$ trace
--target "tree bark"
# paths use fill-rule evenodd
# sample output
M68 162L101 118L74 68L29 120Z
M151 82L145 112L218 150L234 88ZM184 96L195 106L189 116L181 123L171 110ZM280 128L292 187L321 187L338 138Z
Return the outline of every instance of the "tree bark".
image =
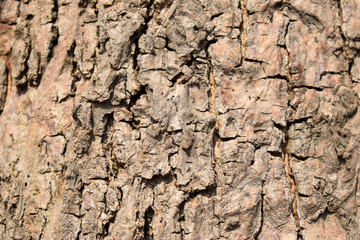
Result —
M263 239L302 240L325 239L360 239L359 219L360 209L359 171L360 143L360 114L358 110L360 89L360 0L121 0L1 0L0 8L0 239L13 239Z

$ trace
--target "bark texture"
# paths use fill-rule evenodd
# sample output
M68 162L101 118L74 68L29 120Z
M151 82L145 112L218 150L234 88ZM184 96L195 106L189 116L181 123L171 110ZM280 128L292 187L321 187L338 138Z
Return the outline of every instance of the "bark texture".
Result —
M0 8L0 239L14 239L225 239L302 240L325 239L333 240L360 239L359 219L360 211L359 169L360 147L360 113L358 109L360 92L360 0L57 0L1 0Z

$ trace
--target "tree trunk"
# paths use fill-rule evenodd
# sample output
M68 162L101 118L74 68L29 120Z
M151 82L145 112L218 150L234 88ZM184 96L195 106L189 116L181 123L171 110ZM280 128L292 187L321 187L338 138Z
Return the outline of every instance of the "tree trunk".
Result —
M1 0L0 6L0 239L80 239L260 239L267 240L360 239L359 221L360 209L359 171L360 143L360 113L358 109L360 90L360 0L101 0Z

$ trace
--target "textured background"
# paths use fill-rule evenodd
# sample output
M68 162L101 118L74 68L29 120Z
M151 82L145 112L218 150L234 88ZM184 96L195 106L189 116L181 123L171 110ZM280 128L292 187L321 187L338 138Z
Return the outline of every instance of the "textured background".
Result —
M0 5L0 239L108 239L260 239L267 240L360 239L360 184L358 180L360 149L360 114L358 110L360 89L360 0L73 0L1 0Z

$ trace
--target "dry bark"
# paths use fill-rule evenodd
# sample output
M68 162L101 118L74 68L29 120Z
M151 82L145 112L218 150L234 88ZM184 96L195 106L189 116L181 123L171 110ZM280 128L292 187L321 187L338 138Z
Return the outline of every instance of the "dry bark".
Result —
M360 239L359 221L360 207L359 173L360 141L360 114L358 110L360 84L360 0L153 0L1 0L0 8L0 239L9 239L281 239L285 240L340 239Z

